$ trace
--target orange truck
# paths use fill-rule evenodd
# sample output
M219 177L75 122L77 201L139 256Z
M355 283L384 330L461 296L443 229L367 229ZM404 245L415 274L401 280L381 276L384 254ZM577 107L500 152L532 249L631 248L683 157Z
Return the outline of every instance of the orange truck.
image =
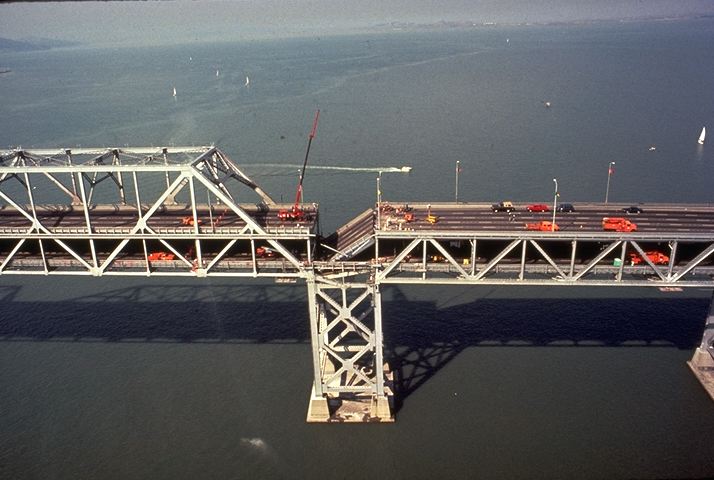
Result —
M186 216L181 219L181 225L188 226L194 226L194 218L191 216ZM200 225L204 222L200 219L198 219L197 222L198 225Z
M604 217L602 220L602 224L603 230L609 231L624 232L630 232L637 231L637 225L634 223L624 218L618 217Z
M148 254L148 260L151 261L170 260L174 260L176 256L172 253L162 252L151 252L153 253Z
M654 264L658 265L665 264L669 264L669 256L657 251L647 251L645 253L648 259ZM639 254L635 252L631 252L629 255L630 261L632 265L637 265L643 263L644 261L643 257Z
M525 230L546 231L559 231L559 226L549 221L542 221L534 223L525 223Z

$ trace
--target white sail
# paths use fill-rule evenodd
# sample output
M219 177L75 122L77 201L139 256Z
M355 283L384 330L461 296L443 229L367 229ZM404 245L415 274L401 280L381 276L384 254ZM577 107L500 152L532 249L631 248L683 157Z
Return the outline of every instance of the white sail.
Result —
M700 135L698 139L698 143L700 144L704 144L705 141L706 131L705 127L703 127Z
M250 80L248 76L246 76L245 85L245 87L248 87L250 83Z
M173 87L173 96L175 97L177 96L177 92L175 87Z

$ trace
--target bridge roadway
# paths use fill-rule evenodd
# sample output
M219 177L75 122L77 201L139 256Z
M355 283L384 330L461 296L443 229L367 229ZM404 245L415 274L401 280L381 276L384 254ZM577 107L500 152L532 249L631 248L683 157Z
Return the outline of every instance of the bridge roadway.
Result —
M511 239L521 235L543 240L585 239L607 241L622 238L636 239L654 246L659 250L669 250L668 242L675 240L708 240L714 236L714 205L641 204L642 214L626 214L622 210L627 204L579 203L571 213L556 212L556 223L561 229L556 232L527 231L525 224L552 220L552 212L532 213L526 211L527 203L517 203L515 213L493 212L489 203L402 203L398 204L384 204L378 213L376 208L367 210L326 238L318 238L313 261L321 263L315 265L330 270L327 261L340 262L357 261L348 267L355 268L374 258L375 252L370 249L378 239L396 251L395 242L401 245L417 236L431 236L447 239ZM38 220L52 235L74 237L91 236L98 238L126 235L136 226L138 218L137 208L126 205L98 205L89 209L89 228L83 207L75 208L69 205L35 205ZM228 237L239 232L246 226L246 222L227 207L220 205L197 204L196 209L197 227L185 224L184 219L194 218L190 205L166 205L157 210L146 222L154 234L170 236L177 239L214 238ZM242 203L240 208L259 225L279 238L290 233L311 237L317 236L318 205L304 205L307 216L302 222L278 220L277 212L291 205L268 206ZM14 208L3 206L0 210L0 236L7 239L26 237L33 222ZM637 231L630 233L606 232L602 230L602 217L625 217L637 225ZM233 250L224 257L224 261L242 261L251 256L251 251ZM53 260L72 261L71 256L65 250L45 252ZM119 260L142 260L143 256L136 252L126 252ZM280 262L282 258L271 254L260 260L263 265ZM407 205L415 220L408 222L398 210ZM0 241L0 259L13 244ZM32 264L31 256L21 250L14 255ZM292 250L302 260L307 259L307 250L301 248ZM569 251L553 254L561 260L569 259ZM426 220L428 213L438 216L438 221L432 224ZM694 254L686 256L686 247L679 251L679 258L692 258ZM181 265L163 261L155 264L167 267ZM529 251L528 260L542 261L539 255L531 256ZM491 259L487 256L472 259L483 263ZM505 258L502 264L515 263L515 258ZM698 265L700 273L709 262ZM44 235L28 235L40 239ZM380 253L384 254L388 249L382 248Z
M574 205L575 211L570 213L556 212L555 220L561 231L603 232L602 219L606 217L623 217L637 224L637 233L685 232L690 233L711 233L714 229L714 205L656 204L640 204L643 213L635 214L626 214L622 209L631 206L627 204L579 203ZM410 223L398 222L404 216L382 209L380 217L383 228L390 230L399 229L400 223L403 229L494 232L499 231L517 231L525 229L525 224L542 221L552 221L552 211L539 213L526 211L527 204L515 204L516 210L511 214L504 212L493 212L490 204L477 203L445 204L424 204L402 203L392 205L397 207L407 205L411 208L416 220ZM426 218L429 211L440 218L435 225L427 222Z
M94 233L114 233L127 232L136 225L138 218L137 207L122 205L98 205L89 210L91 227ZM70 205L42 205L35 207L39 221L51 231L55 233L87 231L87 223L83 208L75 208ZM270 230L283 230L287 228L313 230L317 222L317 208L313 205L307 205L303 207L307 214L305 219L299 222L286 222L278 219L277 212L281 209L289 209L291 205L278 205L272 209L251 204L240 206L257 224ZM196 208L200 233L230 233L232 229L240 229L246 226L246 222L227 207L220 204L216 205L198 204ZM185 232L192 230L192 226L185 223L183 219L192 218L193 214L190 205L165 205L150 217L146 225L158 232L181 231ZM26 229L32 226L32 221L15 209L3 205L0 209L0 233L16 233L18 229ZM143 207L143 213L147 211L149 207ZM26 205L25 210L31 210Z

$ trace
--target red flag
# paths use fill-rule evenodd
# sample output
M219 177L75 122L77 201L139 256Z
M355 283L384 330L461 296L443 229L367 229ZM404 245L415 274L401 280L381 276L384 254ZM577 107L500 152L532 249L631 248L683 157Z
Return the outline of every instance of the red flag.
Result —
M611 166L610 165L608 172L609 175L612 175L614 172L614 168Z

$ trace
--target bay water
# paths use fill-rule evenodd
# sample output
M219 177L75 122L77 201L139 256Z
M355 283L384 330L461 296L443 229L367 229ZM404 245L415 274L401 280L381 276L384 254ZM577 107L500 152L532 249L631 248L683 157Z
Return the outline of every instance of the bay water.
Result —
M699 478L714 476L714 405L684 364L700 341L712 292L698 289L664 293L655 289L491 287L388 287L384 294L385 355L397 374L397 423L390 425L305 425L311 381L311 357L305 287L233 279L32 277L0 276L0 478L280 478L388 476L392 478ZM291 201L315 109L322 111L310 158L311 166L365 168L411 165L410 174L383 174L381 191L387 201L454 201L456 160L461 164L460 201L549 201L557 177L562 202L603 201L609 161L616 162L609 195L615 202L712 202L714 152L695 142L703 125L714 125L714 20L509 27L410 32L153 47L56 49L47 51L0 53L0 97L0 148L27 147L217 145L277 200ZM307 168L305 200L320 203L323 233L329 233L374 203L376 174Z

